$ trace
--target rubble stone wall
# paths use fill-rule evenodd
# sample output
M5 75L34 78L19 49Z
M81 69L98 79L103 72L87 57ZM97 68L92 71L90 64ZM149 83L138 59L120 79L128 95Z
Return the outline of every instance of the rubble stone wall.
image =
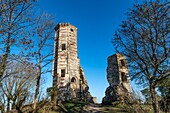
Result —
M115 54L113 55L108 57L108 61L107 74L107 79L109 83L109 87L107 88L105 92L105 96L102 101L103 104L111 104L112 102L119 101L123 101L123 100L126 95L127 97L130 92L130 78L128 72L128 66L127 61L125 56L121 54Z

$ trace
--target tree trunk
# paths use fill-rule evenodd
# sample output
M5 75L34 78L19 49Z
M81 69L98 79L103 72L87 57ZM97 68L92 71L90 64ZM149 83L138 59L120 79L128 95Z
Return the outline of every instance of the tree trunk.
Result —
M36 86L36 90L34 98L34 107L33 105L34 111L36 109L37 105L37 99L39 92L40 83L41 75L41 68L39 64L38 68L37 81Z
M7 112L11 111L10 110L10 100L11 99L7 98Z
M54 108L57 104L57 99L56 101L57 94L56 89L57 88L53 87L52 92L53 93L51 98L53 105Z
M53 104L53 108L54 106L55 108L58 103L57 98L58 92L57 83L56 85L57 81L56 76L57 76L59 75L55 75L54 77L53 75L53 81L54 79L52 90L52 94L51 99Z
M1 113L5 113L5 105L3 103L2 106L0 106Z
M23 113L21 110L20 106L16 106L16 109L18 113Z
M10 53L10 38L11 36L9 32L8 35L8 36L5 49L6 49L5 52L4 56L3 54L2 62L0 66L0 80L1 80L6 68L6 65L8 57Z
M154 111L154 113L160 113L158 104L157 97L155 89L155 85L154 87L153 83L150 83L150 89L152 102L152 106Z

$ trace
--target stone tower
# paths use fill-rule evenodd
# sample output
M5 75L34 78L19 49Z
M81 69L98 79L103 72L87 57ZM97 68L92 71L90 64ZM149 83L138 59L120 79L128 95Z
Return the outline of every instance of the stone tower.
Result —
M87 82L85 78L83 69L80 66L80 61L78 57L77 48L77 28L74 26L68 23L59 23L55 28L55 33L54 52L53 72L53 87L55 87L59 92L59 96L58 94L57 98L62 101L79 98L85 98L90 95L88 91L88 87Z
M124 96L128 96L126 95L130 94L130 78L128 72L128 64L125 56L121 54L115 54L113 55L108 57L108 61L107 74L107 79L109 83L109 87L107 88L105 93L106 95L103 99L102 103L105 104L110 104L115 101L122 101Z

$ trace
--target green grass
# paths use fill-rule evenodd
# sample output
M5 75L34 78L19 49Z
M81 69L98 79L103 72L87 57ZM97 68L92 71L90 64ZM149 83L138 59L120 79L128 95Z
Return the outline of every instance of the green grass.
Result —
M123 104L119 103L113 106L114 105L107 105L101 106L105 109L102 110L105 111L108 113L128 113L128 112L125 108Z
M93 110L93 109L96 110L95 106L96 107L97 107L100 112L103 113L153 113L152 106L150 105L136 104L132 105L128 105L121 103L116 103L113 105L102 105L104 106L97 104L90 104L85 102L77 101L67 101L63 102L56 107L58 108L51 110L53 109L49 110L52 111L47 113L80 113L84 111L88 111L88 109L85 108L83 111L83 107L86 106L84 105L93 106L92 109L91 108L89 110ZM163 113L162 111L161 113Z
M62 104L65 110L65 112L70 113L77 113L81 112L84 106L88 104L89 103L78 101L74 102L76 101L65 101L67 102L63 102Z
M106 111L109 113L153 113L152 106L151 105L147 105L137 104L129 105L118 102L114 103L113 105L107 106L103 106L105 112Z

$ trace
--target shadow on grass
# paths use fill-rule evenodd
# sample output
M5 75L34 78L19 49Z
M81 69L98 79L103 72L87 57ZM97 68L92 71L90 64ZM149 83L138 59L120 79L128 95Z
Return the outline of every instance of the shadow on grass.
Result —
M127 110L121 107L105 106L107 105L102 106L101 104L97 104L87 103L78 101L74 102L76 101L66 101L68 102L64 102L58 107L60 107L59 111L61 112L59 113L128 113Z
M70 101L66 101L68 102L63 102L62 104L64 108L62 108L62 111L66 113L79 113L83 112L83 107L89 103L78 101L79 102ZM60 107L61 107L61 106L60 105Z

